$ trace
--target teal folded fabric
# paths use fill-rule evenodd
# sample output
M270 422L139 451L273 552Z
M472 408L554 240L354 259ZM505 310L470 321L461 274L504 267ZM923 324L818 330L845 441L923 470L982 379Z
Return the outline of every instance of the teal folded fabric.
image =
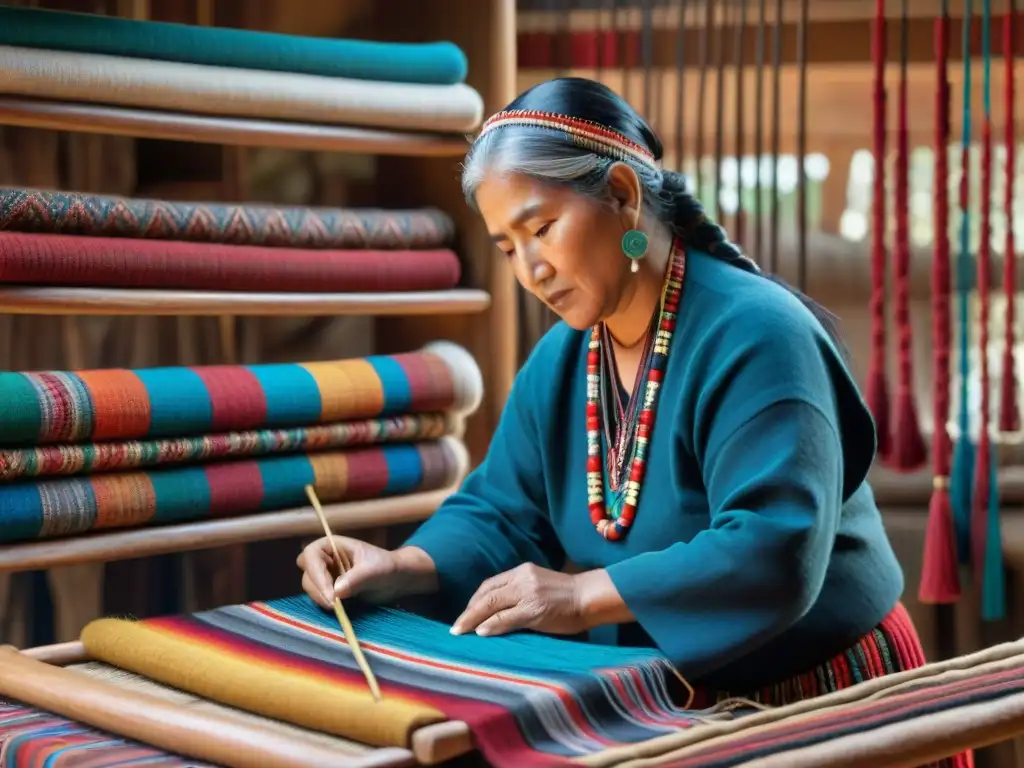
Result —
M426 84L455 84L465 81L468 65L464 52L450 41L414 44L304 37L257 31L135 20L97 15L5 6L0 6L0 45L110 55L208 65L380 81Z

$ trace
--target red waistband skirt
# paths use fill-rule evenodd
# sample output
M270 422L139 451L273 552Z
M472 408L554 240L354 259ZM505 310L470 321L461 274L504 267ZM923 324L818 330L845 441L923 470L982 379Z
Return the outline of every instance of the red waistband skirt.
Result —
M926 662L918 634L908 613L902 604L898 604L879 625L857 643L826 662L802 674L758 690L742 693L700 691L698 705L736 696L771 706L782 706L848 688L866 680L920 667ZM921 768L974 768L973 753L968 751Z

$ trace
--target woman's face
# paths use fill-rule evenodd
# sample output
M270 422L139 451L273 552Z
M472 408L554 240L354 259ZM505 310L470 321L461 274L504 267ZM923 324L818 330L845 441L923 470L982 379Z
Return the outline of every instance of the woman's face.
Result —
M640 195L639 182L634 172L623 164L617 164L610 172L610 197L605 202L578 194L566 187L548 184L519 174L487 175L476 190L475 202L496 245L509 259L518 281L573 328L583 331L612 314L622 301L623 286L627 285L630 265L621 248L621 239L625 231L638 225Z

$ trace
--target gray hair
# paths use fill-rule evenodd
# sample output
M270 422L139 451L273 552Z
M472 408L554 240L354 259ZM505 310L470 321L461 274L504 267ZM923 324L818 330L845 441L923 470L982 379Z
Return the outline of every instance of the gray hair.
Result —
M621 160L596 154L589 149L567 141L561 132L546 128L517 126L509 129L498 129L487 132L474 143L463 164L462 189L468 203L475 208L475 194L486 174L496 172L521 174L543 182L567 186L576 192L599 200L608 198L608 170L617 162L625 162L636 172L642 188L645 202L654 216L670 227L674 227L676 190L666 187L667 174L656 168L625 158Z

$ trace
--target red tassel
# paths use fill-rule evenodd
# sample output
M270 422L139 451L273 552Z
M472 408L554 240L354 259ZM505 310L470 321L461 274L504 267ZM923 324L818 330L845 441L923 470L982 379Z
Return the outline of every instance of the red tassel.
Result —
M961 595L952 510L948 489L948 478L937 478L930 502L923 557L923 566L918 596L920 601L927 604L954 604Z
M877 453L884 460L890 455L892 447L890 428L889 396L886 373L886 328L885 307L886 251L885 245L886 221L885 157L886 149L886 104L885 81L886 38L885 0L877 0L873 39L873 57L875 66L873 143L874 169L872 224L873 228L872 256L871 335L872 344L868 378L866 384L866 400L875 421L877 436Z
M948 219L949 201L947 184L941 182L934 185L935 205L935 239L932 269L933 375L933 409L932 460L934 477L924 549L919 598L925 604L948 604L957 602L961 592L954 525L949 489L950 460L951 446L945 427L949 414L950 370L950 295L951 281L949 259ZM946 72L949 42L948 16L943 15L935 20L935 48L937 68L937 86L935 108L935 179L948 179L949 106L949 86Z
M999 430L1005 433L1018 431L1020 427L1020 415L1017 395L1015 342L1016 254L1013 222L1014 218L1014 184L1016 172L1015 152L1016 146L1015 113L1015 4L1011 2L1004 18L1003 35L1003 49L1005 66L1004 79L1004 103L1005 115L1004 144L1006 152L1004 210L1007 224L1004 253L1003 290L1006 304L1004 322L1005 330L1001 385Z

